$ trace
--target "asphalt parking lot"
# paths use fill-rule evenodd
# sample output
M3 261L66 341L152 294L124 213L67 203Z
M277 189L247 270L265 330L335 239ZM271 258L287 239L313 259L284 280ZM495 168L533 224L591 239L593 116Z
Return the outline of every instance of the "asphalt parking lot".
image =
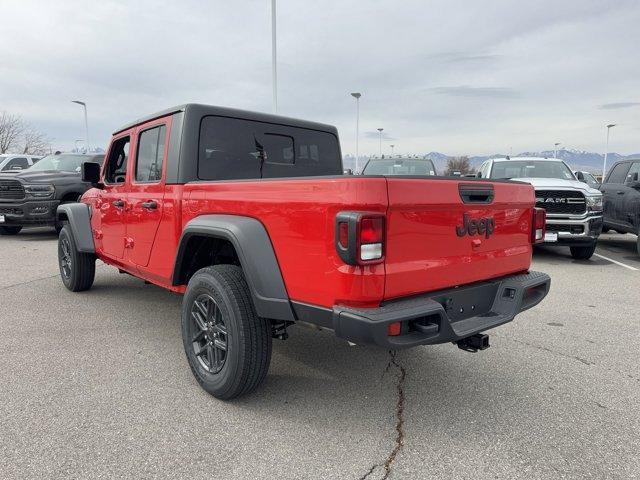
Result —
M542 249L534 256L534 268L552 275L552 291L542 304L492 332L490 350L472 355L447 344L398 352L395 358L382 349L349 345L327 333L294 326L287 342L275 341L271 370L262 388L253 395L228 404L217 400L200 389L191 373L183 352L179 323L180 297L101 265L93 289L80 295L67 292L58 278L55 234L38 228L0 240L0 478L180 478L381 479L391 458L389 478L513 479L558 478L638 478L640 474L640 302L640 264L633 235L604 234L597 255L589 261L572 261L567 249Z

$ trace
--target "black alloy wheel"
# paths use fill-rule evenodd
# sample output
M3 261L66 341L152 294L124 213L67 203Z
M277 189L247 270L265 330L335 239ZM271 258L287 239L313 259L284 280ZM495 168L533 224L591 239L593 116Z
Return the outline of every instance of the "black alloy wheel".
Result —
M221 371L225 363L229 346L227 340L227 329L221 311L213 297L205 293L200 295L193 301L190 314L190 326L193 350L196 358L204 370L210 373L215 374Z

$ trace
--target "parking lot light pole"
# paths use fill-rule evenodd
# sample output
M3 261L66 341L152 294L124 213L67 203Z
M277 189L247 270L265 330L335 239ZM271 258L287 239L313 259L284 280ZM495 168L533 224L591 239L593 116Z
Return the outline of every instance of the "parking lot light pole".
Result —
M558 146L562 144L560 142L556 142L555 144L554 142L554 158L558 158L557 157Z
M394 144L390 144L391 151L391 155L393 158L394 149L395 145Z
M377 128L377 129L379 133L379 157L382 158L382 134L383 128Z
M606 126L607 130L606 137L606 147L605 151L603 165L602 180L603 182L605 178L607 161L609 147L610 129L616 126L616 124L609 124L607 125Z
M73 100L72 103L74 103L78 104L82 106L84 110L85 130L85 147L87 154L89 151L89 141L88 126L87 111L87 107L85 102L76 100Z
M273 108L273 112L276 113L277 111L277 62L276 39L276 0L271 0L271 12L272 34L272 68Z
M355 170L356 174L360 173L359 172L359 151L358 147L359 139L359 100L362 93L356 92L350 94L356 99L356 134L355 157L356 155Z

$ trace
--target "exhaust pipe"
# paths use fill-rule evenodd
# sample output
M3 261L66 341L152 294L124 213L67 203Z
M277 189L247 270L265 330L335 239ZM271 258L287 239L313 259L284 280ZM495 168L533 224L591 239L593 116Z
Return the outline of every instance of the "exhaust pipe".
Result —
M489 340L489 336L486 334L476 334L471 336L467 337L456 342L457 346L461 349L468 352L475 353L480 350L484 350L490 347Z

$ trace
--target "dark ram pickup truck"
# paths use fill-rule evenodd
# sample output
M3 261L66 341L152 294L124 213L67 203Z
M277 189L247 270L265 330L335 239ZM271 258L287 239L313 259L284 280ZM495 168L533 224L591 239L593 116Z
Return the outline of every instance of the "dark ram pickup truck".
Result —
M276 116L189 103L128 124L114 133L103 168L90 162L83 165L84 179L96 186L84 194L80 203L58 206L58 220L65 223L59 237L58 258L62 281L72 291L86 290L93 284L96 259L161 287L183 294L182 333L186 357L199 384L216 398L228 399L253 391L267 375L273 338L286 338L288 325L302 321L335 331L335 335L356 344L376 344L391 350L453 341L468 352L489 347L485 331L511 321L515 315L539 303L547 294L551 280L546 274L529 271L533 244L544 240L545 210L535 208L534 187L519 182L416 176L344 176L336 128L327 125Z
M92 184L81 181L81 165L85 162L102 162L103 155L63 154L46 156L28 169L16 174L0 175L0 235L14 235L19 233L24 226L53 226L59 231L61 226L56 219L56 210L58 205L78 201L84 192L90 188Z

